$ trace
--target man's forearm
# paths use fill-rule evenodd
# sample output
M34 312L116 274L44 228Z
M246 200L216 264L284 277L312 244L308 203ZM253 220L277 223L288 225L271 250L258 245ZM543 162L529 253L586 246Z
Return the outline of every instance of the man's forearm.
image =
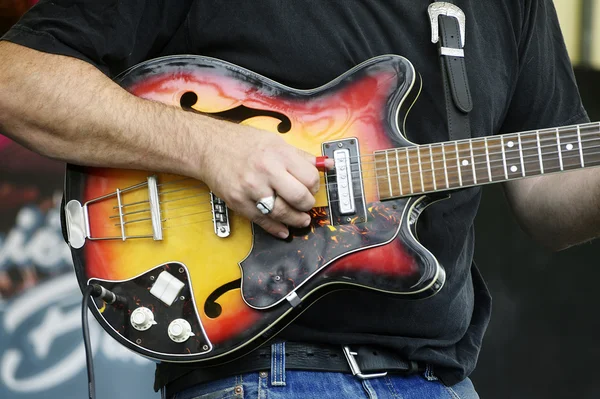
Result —
M0 42L0 131L29 148L43 155L81 165L147 170L185 175L201 180L234 211L257 224L272 234L284 238L288 235L287 226L304 227L310 223L310 216L304 213L312 208L321 178L315 166L315 156L295 148L278 135L252 127L215 119L136 97L120 87L91 65L73 58L47 54L5 42ZM255 207L258 199L277 194L274 211L265 216Z
M510 182L505 185L505 192L515 214L521 226L536 240L552 250L561 250L573 245L588 241L600 235L600 169L596 168L587 169Z
M135 97L124 90L91 65L72 58L42 53L7 42L0 42L0 131L29 148L46 156L78 164L137 169L156 170L194 176L199 167L201 151L206 146L203 140L211 140L207 130L220 122L205 117L184 112L176 108Z

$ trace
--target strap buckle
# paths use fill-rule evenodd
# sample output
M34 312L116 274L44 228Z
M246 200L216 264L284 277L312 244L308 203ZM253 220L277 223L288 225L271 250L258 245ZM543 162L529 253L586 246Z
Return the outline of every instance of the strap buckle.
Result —
M363 374L355 359L355 356L359 356L357 352L353 352L348 346L343 346L343 351L345 356L353 375L358 377L358 378L363 380L366 379L377 378L386 376L388 374L387 372L379 373L367 374Z
M432 33L432 37L431 39L432 43L438 43L440 39L439 26L439 16L442 15L456 18L458 22L460 30L460 48L456 48L440 47L440 55L446 55L464 57L464 53L463 49L465 45L465 30L466 18L464 12L457 6L448 2L434 2L428 6L428 12L430 19Z

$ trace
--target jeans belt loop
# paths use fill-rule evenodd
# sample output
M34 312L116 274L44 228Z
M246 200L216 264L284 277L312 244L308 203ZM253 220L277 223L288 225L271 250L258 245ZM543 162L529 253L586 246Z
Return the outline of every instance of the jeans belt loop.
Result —
M344 354L352 372L352 374L362 380L382 377L387 375L387 372L367 374L363 374L355 358L358 354L352 351L349 346L343 346L343 350Z
M286 386L285 353L285 342L279 342L271 344L271 386Z

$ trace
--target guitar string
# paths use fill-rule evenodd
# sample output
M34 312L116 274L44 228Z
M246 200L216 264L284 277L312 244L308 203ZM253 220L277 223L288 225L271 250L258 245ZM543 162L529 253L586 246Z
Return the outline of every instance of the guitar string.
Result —
M550 143L538 146L537 143L537 138L530 141L521 140L521 147L516 145L511 148L503 150L506 145L506 141L503 147L501 143L490 142L491 138L488 138L488 151L483 151L483 147L478 148L479 152L475 149L465 148L459 148L458 152L459 156L466 153L463 158L470 158L472 151L474 156L481 157L486 155L493 156L499 156L513 152L526 151L537 151L538 149L552 148L557 150L553 152L542 153L543 156L559 153L557 146L558 142L554 139L540 137L540 144L550 141ZM436 149L448 146L454 147L454 141L450 142L418 145L419 146L401 147L378 151L378 154L369 154L360 156L360 158L375 157L379 156L383 157L387 152L392 158L397 155L404 159L408 158L412 161L416 161L417 153L420 153L421 157L430 158L429 148ZM456 155L457 152L455 148L448 148L437 154L434 158L440 161L444 154L449 155ZM591 133L587 135L598 136L584 141L585 134L581 134L581 144L600 140L600 136ZM385 159L375 160L376 161L360 162L362 166L371 164L384 163ZM579 151L579 146L574 146L571 150L563 149L559 152L574 151ZM533 148L522 148L527 144L536 143ZM574 143L569 143L561 141L561 148ZM586 150L594 147L586 147L581 150ZM457 160L454 156L451 160ZM412 163L418 166L418 162ZM511 159L521 159L519 157ZM537 152L534 156L538 157ZM498 151L489 151L499 149ZM378 168L381 170L386 168ZM576 140L577 144L580 141ZM356 156L350 158L357 158Z
M184 182L190 180L195 180L190 177L186 177L184 178L178 179L158 184L157 183L157 187L161 187L178 183ZM121 205L121 207L128 207L130 206L148 203L150 201L146 200L144 201L139 201L131 203L129 203ZM198 187L202 186L203 187L208 187L207 185L202 182L197 182L200 183ZM163 195L166 193L170 193L168 192L159 192L159 195ZM118 209L118 206L114 206L113 209ZM187 187L183 189L190 189L193 187ZM137 213L142 211L136 211L134 212L130 212L133 213ZM123 189L122 192L125 190L127 189Z
M480 158L490 156L500 156L504 153L505 155L501 158L493 159L482 161L471 162L471 155L469 150L459 150L458 159L456 156L456 151L447 154L455 156L446 159L446 166L438 167L431 169L422 168L424 167L430 167L432 160L428 152L425 153L421 152L421 161L419 163L415 154L407 154L409 157L403 156L398 158L400 166L411 167L411 174L417 174L418 171L412 169L413 165L416 169L421 165L421 172L435 172L447 170L457 169L456 161L463 161L468 159L469 163L465 165L461 164L461 168L472 168L473 165L486 169L488 164L491 166L495 163L500 163L516 161L524 160L528 158L536 158L535 162L539 162L540 157L539 153L535 153L523 154L523 156L510 157L510 153L520 152L519 148L515 148L510 150L477 154L473 153L473 158ZM561 155L550 159L549 156L559 154L558 150L543 153L541 158L543 163L569 158L580 158L579 149L575 147L568 152L577 152L577 155L571 155L563 150L559 151ZM387 161L381 160L370 162L362 162L360 166L371 164L385 164L385 167L373 168L368 171L376 172L397 169L396 160L392 158ZM584 157L598 154L586 152L587 150L600 147L600 138L586 141L588 142L599 140L599 145L586 147ZM442 157L433 157L433 163L438 164L444 162ZM366 179L385 177L385 172L381 175L377 176L366 176ZM550 148L554 147L556 150L557 144L541 146L539 148ZM460 156L464 152L469 152L468 155ZM335 177L337 174L331 174L327 177ZM523 151L535 151L527 149ZM352 171L353 174L359 171ZM427 160L423 161L424 156Z
M467 169L467 173L472 173L471 169L475 167L477 176L480 173L489 175L487 168L488 164L495 169L498 167L497 164L503 165L505 160L507 165L513 161L519 161L522 159L526 164L534 163L538 163L540 158L538 153L514 157L505 157L502 159L498 159L482 161L471 162L467 165L460 165L461 172L458 172L459 166L455 164L462 158L446 158L446 167L438 167L430 168L431 160L425 162L421 162L421 169L418 174L416 170L419 166L419 162L414 162L402 163L399 165L407 170L410 166L411 171L410 175L417 175L415 178L419 186L421 180L419 174L428 174L437 177L438 172L444 172L444 178L447 171L449 179L454 178L464 173L462 169ZM400 176L408 175L408 173L403 173L400 169L400 173L386 173L390 170L398 171L398 167L393 160L389 167L377 168L362 172L362 181L367 181L371 179L382 179ZM568 151L574 151L578 153L574 155L564 154L560 151L561 156L553 158L547 156L559 154L559 150L545 153L546 157L542 157L542 163L560 160L580 158L579 150L574 148ZM202 195L208 194L211 190L203 190L197 195L181 198L169 200L165 200L158 202L161 204L168 202L173 202L196 197ZM159 195L163 195L178 192L199 188L204 185L194 185L196 186L186 187L170 191L160 192ZM142 204L149 203L149 200L123 204L121 208ZM329 182L324 184L325 187L335 187L338 182ZM142 210L124 213L123 216L131 214L144 212ZM327 176L329 179L337 177L335 173ZM434 164L439 164L442 160L433 159ZM377 171L386 171L382 175L377 175ZM556 147L556 145L539 147L542 148ZM488 155L498 155L503 152L491 153ZM360 171L354 170L351 174L358 174ZM600 146L591 146L586 149L596 148ZM510 172L511 174L518 173L522 173L522 171ZM370 175L366 172L374 172L376 175ZM585 156L596 155L595 153L589 153ZM477 159L483 157L483 155L477 155ZM321 175L321 182L326 178ZM472 158L469 155L462 159ZM409 161L414 161L414 158L410 158ZM112 209L118 209L117 205ZM534 161L530 160L533 158L537 159ZM119 217L119 215L115 215L114 217ZM427 167L423 168L424 164ZM546 165L543 166L546 170ZM150 211L148 208L146 211ZM433 182L433 177L431 181Z
M187 214L179 215L167 218L161 220L162 223L165 223L170 220L185 217L206 213L212 212L212 208L211 210L201 211ZM150 221L152 218L144 218L123 222L124 225L133 223L137 223L145 221ZM164 209L163 211L167 212L175 210L198 205L199 204L190 204L178 208ZM404 195L402 194L399 196L409 196L417 194L423 194L423 191L416 192ZM195 222L193 223L213 222L212 218ZM460 186L458 187L446 188L438 190L428 190L431 191L442 191L449 190L453 188L460 188ZM328 202L331 204L341 201L339 200L333 200ZM539 166L538 162L528 162L530 163ZM359 195L354 197L356 199L363 197ZM121 226L120 222L113 225L116 226ZM533 169L533 171L541 171L541 169ZM461 186L468 187L471 185L469 184ZM430 186L431 182L426 185ZM575 158L575 156L571 156L571 158ZM500 182L504 180L500 180L496 182ZM600 152L595 153L600 155ZM172 228L173 226L169 226Z
M538 152L514 157L506 156L499 158L482 161L477 160L473 163L470 155L448 158L446 158L446 166L429 168L432 162L431 156L425 161L422 159L430 154L421 154L421 162L419 163L415 156L411 156L407 159L411 162L399 162L400 167L408 170L409 165L411 168L411 175L417 175L420 173L417 169L421 163L421 172L435 175L440 171L457 171L459 167L456 163L461 161L468 160L468 164L460 164L460 168L472 173L473 164L477 170L486 174L488 164L493 168L497 168L497 164L503 164L505 160L508 167L516 164L520 165L521 158L526 163L531 164L536 163L539 165L540 157ZM577 159L578 168L582 167L580 161L581 155L578 148L574 148L567 153L561 151L559 156L549 157L560 153L558 151L545 152L541 158L545 170L547 162L555 162L559 163L560 159ZM365 179L380 178L385 178L388 170L398 170L395 160L392 159L387 162L383 160L371 163L383 163L387 165L380 168L374 168L367 171L373 172L386 171L380 175L370 176L365 174ZM587 152L583 154L583 158L599 154L596 152ZM437 164L444 163L443 159L438 158L434 158L432 163ZM473 154L473 158L477 159L487 156L483 154ZM600 147L600 137L598 145L586 147L586 150ZM497 155L502 154L502 152L488 153L488 155ZM519 152L519 149L511 149L510 153ZM552 147L556 148L556 144L545 148ZM391 174L388 176L397 176L397 174ZM355 169L352 173L359 173ZM401 172L401 175L409 174ZM328 176L331 177L336 176L333 174ZM575 151L577 154L570 154ZM458 176L457 172L454 176Z
M507 150L501 150L497 152L489 152L489 148L495 149L504 147L499 143L489 143L489 141L497 141L499 136L493 136L485 138L469 139L443 143L428 144L417 146L384 150L378 155L392 153L392 156L398 157L401 151L407 155L405 157L403 153L402 159L406 157L408 162L403 161L402 166L411 167L414 165L418 168L419 162L413 163L414 159L410 159L415 155L411 156L410 151L417 152L420 156L423 149L427 152L427 149L442 148L444 156L446 152L443 147L453 144L464 143L483 142L487 139L488 143L485 155L490 156L505 154ZM536 143L536 148L532 149L525 149L525 151L534 151L537 149L557 147L559 143L554 141L557 129L544 129L537 131L533 131L504 135L501 137L507 137L514 136L517 140L519 135L523 136L527 139L531 135L535 135L532 141L525 140L521 140L521 144L518 149L509 149L508 151L523 151L523 144L528 145L532 143ZM573 134L577 133L576 136L569 137L579 142L589 142L597 139L585 140L581 140L584 136L598 134L595 132L581 132L581 128L594 126L599 123L592 123L585 125L581 125L578 127L563 129L563 132L558 132L559 136L567 131L571 130ZM459 168L452 165L440 168L427 169L423 169L422 166L427 163L432 163L441 162L441 160L432 159L432 154L424 154L422 155L429 158L429 162L421 162L421 172L427 173L431 172L434 174L439 170L450 170ZM450 158L450 162L458 160L461 152L467 152L474 156L472 149L459 149L457 152L455 147L454 149L449 150L449 155L454 155L454 158ZM165 192L159 192L159 196L179 191L183 191L198 187L209 188L205 183L199 182L198 185ZM386 157L386 166L382 168L376 168L372 170L376 173L382 170L396 169L398 165L394 165L388 166L389 161ZM190 178L182 178L157 185L162 186L177 183L192 179ZM501 162L501 159L488 162L475 162L475 169L480 165L490 165L494 162ZM369 162L361 162L361 166L364 166L375 163L375 164L384 162L382 159ZM150 202L140 201L138 202L125 204L121 207L127 207ZM539 139L539 143L550 140L552 143L548 145L538 145L538 134L540 135ZM359 157L362 159L369 157L375 157L379 154L368 154ZM363 175L364 179L376 178L386 176L369 176ZM506 158L506 162L518 159L520 161L521 157L516 158ZM556 152L547 153L544 155L558 154L558 147ZM327 176L330 178L335 178L336 174L334 173ZM469 163L463 167L473 167L473 163ZM546 134L553 136L549 138L541 136ZM127 214L140 213L143 211L135 211ZM579 148L575 148L566 151L572 151L579 150ZM527 155L532 157L537 155ZM357 158L358 156L348 158ZM332 185L337 183L328 183ZM468 158L469 154L464 157ZM563 140L568 140L568 137ZM448 163L448 158L445 162ZM117 209L117 206L112 209Z
M520 135L522 144L534 144L537 150L537 136L540 135L540 141L545 140L554 140L554 147L557 142L556 138L557 128L550 128L548 129L542 129L538 131L529 131L518 133L513 133L458 140L437 143L425 144L417 144L404 147L398 147L399 150L409 149L414 150L418 148L427 149L430 147L434 148L439 147L468 145L473 144L485 144L486 139L489 145L490 144L503 146L498 142L501 140L518 140ZM571 135L567 138L573 139L577 142L579 137L600 135L600 122L594 122L586 125L579 125L579 130L576 125L559 131L559 139L561 142L566 138L562 135ZM391 149L377 150L378 154L368 154L348 157L352 159L371 157L377 155L387 152L394 152L396 148L389 148ZM582 130L592 128L597 129L591 132ZM533 139L527 142L522 139ZM451 148L450 151L455 151ZM468 149L463 151L469 151Z
M201 194L193 195L186 197L168 200L160 201L159 204L163 204L173 202L180 201L188 199L195 198L201 195L204 195L208 192L203 190ZM192 187L169 191L159 192L158 195L172 194L172 193L185 191L194 189L194 188L199 186ZM121 213L121 216L125 216L145 212L149 212L152 210L149 208L140 210L127 212L128 213ZM143 200L145 201L140 201L123 205L122 204L120 208L129 207L133 205L147 204L151 201L147 200ZM118 215L114 215L109 218L116 218L121 217ZM113 206L113 209L117 209L120 207L118 206Z
M162 209L161 212L166 212L178 210L186 208L198 206L206 204L210 204L212 202L209 200L207 201L203 201L185 205L177 207L171 207L166 209ZM117 214L109 217L111 219L118 219L122 216L132 216L130 215L146 212L150 213L151 212L150 208L134 212L124 213L121 215ZM194 196L195 198L200 197L205 197L207 194L201 194Z
M401 196L408 196L433 191L442 191L454 188L464 187L465 185L456 187L456 186L451 187L447 186L438 190L431 189L429 190L423 190L424 186L431 187L435 176L432 174L430 179L423 179L422 183L420 178L413 182L413 186L421 186L422 189L417 191L413 190L405 195L401 181L398 182L398 186L395 186L396 182L394 180L394 186L390 192L390 196L394 197L394 189L396 187ZM172 208L166 208L162 210L166 212L211 203L211 201L209 200ZM139 213L150 212L150 209L145 209L137 211L125 213L121 215L117 214L118 215L109 216L109 219L114 219ZM193 198L207 196L206 192L178 199L169 200L164 202L173 202ZM143 218L124 222L123 225L137 223L143 221L148 221L152 218ZM539 167L538 161L531 162L533 161L526 161L528 166L532 164ZM455 178L460 173L449 173L449 177ZM489 183L489 173L482 172L488 175L483 178L487 180L483 183ZM577 158L576 154L572 156L566 155L563 160L571 158ZM330 200L328 204L333 204L342 200ZM193 213L195 214L212 212L212 210L208 210L206 211ZM397 174L390 174L389 177L395 177L400 176ZM360 199L361 195L356 195L353 199ZM533 172L541 171L541 169L532 169ZM330 186L334 186L338 183L329 183ZM512 176L520 172L511 172ZM492 176L491 182L494 182L494 176ZM120 226L120 222L114 225L116 226ZM458 167L453 168L458 172ZM468 179L468 175L463 178ZM427 172L432 170L423 170ZM505 176L502 173L500 177ZM506 180L506 178L498 181ZM113 207L113 209L118 208L119 207ZM169 219L164 219L163 222L167 220ZM550 170L553 168L546 168ZM186 216L185 214L180 217ZM556 172L559 170L553 170Z
M158 187L169 185L182 182L189 180L192 180L192 178L188 177L182 177L182 178L165 182L163 183L157 184Z
M390 152L392 156L398 157L402 151L402 159L406 158L410 161L402 165L419 166L418 162L413 163L414 159L412 159L415 155L410 153L410 151L421 154L423 150L426 152L430 149L442 148L453 145L452 143L485 143L486 138L488 142L488 149L485 153L486 156L493 156L506 154L506 152L523 151L534 151L538 149L557 147L558 143L555 139L555 130L548 129L539 132L552 134L552 137L544 137L540 136L540 144L544 141L552 141L552 143L545 145L537 145L537 135L535 131L514 134L515 138L528 134L535 135L532 141L525 140L521 140L521 144L519 148L511 148L507 150L494 151L490 152L489 149L503 148L502 143L489 142L498 140L500 136L492 136L484 138L470 139L440 143L429 144L407 147L401 147L393 149L381 150L380 154L368 154L360 156L348 157L352 159L357 158L365 159L364 158L380 156ZM597 135L600 131L591 133L587 132L583 132L579 129L580 134L570 137L582 143L589 142L596 140L600 140L600 137L587 140L583 140L583 137L590 135ZM456 160L457 151L454 147L453 149L443 150L443 154L455 155L449 160ZM464 157L469 158L470 154L474 152L470 149L459 149L458 154L460 157L460 153L469 153ZM382 159L368 162L361 162L361 166L385 162ZM192 178L184 178L157 185L160 186L188 180ZM523 145L528 145L535 142L535 148L529 148L523 149ZM422 170L425 172L435 171L441 169L446 169L442 168L429 169ZM428 157L430 161L426 163L431 163L431 154L426 153L421 156ZM138 202L122 205L122 207L140 204ZM205 183L199 182L198 187L208 187ZM387 170L387 167L373 169L374 171ZM506 158L507 161L517 159L521 160L521 156L517 158ZM566 151L578 151L580 147L573 147L573 149ZM558 154L558 148L557 151L548 153L542 155ZM192 187L186 187L177 191L188 190ZM442 161L434 158L433 163ZM336 174L331 174L327 177L336 177ZM561 146L571 144L561 142ZM481 162L477 164L483 164L487 165L487 162ZM511 136L511 134L502 136L504 137ZM529 156L540 156L538 154ZM499 162L499 160L495 160L492 162ZM159 193L160 196L166 193ZM441 154L435 154L439 157ZM422 166L425 162L421 162ZM478 157L485 155L481 154ZM472 166L470 164L465 166ZM449 166L451 169L453 166Z
M175 225L167 225L167 222L171 219L167 218L163 220L163 222L165 224L164 228L167 229L171 228L170 229L187 226L204 223L213 222L212 218L210 219L205 219L196 221L192 221L188 223ZM414 195L414 193L410 194L404 196L406 197ZM533 162L533 164L535 164L539 166L539 162ZM596 152L593 154L597 155L600 154L600 152ZM356 199L357 198L361 198L361 196L358 196L354 198ZM331 201L330 203L339 202L337 201ZM541 169L536 169L538 170L533 170L536 171L541 171ZM436 190L439 191L444 191L447 189L442 189L444 190ZM500 180L496 182L500 182L504 180ZM466 188L470 185L465 185ZM452 187L455 188L462 188L460 187ZM181 215L181 217L185 216L186 215ZM575 156L571 157L575 158Z

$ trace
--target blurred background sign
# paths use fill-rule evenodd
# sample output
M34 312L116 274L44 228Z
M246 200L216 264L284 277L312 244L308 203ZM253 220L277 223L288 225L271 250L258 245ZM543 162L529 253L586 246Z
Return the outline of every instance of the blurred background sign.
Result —
M81 329L81 294L74 274L69 250L62 237L60 224L59 205L62 193L64 165L38 156L0 135L0 399L79 399L87 396L86 364ZM96 373L98 398L157 398L161 396L153 392L154 363L124 348L102 330L90 316L91 339ZM37 1L31 0L0 0L0 35L16 22L21 15Z
M62 237L59 212L64 165L41 157L0 136L0 399L31 399L35 398L66 399L86 397L87 389L86 367L81 329L81 294L75 278L69 250ZM152 390L154 364L123 347L110 337L90 317L91 337L99 398L159 398Z
M587 244L553 255L531 242L511 219L499 184L485 187L482 205L477 221L477 242L476 259L490 287L494 300L494 311L478 367L472 378L482 398L600 398L600 387L592 376L599 370L600 345L597 341L598 329L596 283L600 277L597 258L600 248L598 243ZM0 399L27 399L34 398L65 399L85 397L87 381L81 331L80 308L81 295L74 276L69 251L62 238L58 211L63 177L63 165L36 155L0 135ZM600 120L600 23L600 0L554 0L584 101L592 120ZM159 398L152 390L154 364L125 349L107 335L92 319L91 334L99 398ZM0 0L0 34L7 30L36 1L30 0Z

